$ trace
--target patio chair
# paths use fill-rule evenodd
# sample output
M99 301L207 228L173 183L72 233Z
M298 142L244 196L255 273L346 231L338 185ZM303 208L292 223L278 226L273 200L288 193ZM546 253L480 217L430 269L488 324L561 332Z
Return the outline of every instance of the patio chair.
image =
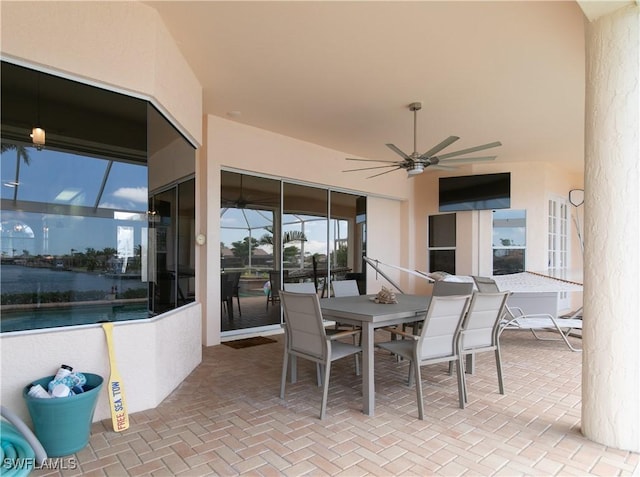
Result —
M327 270L327 265L326 261L319 262L315 254L312 257L313 277L314 283L316 290L320 289L320 283L321 285L321 289L322 291L321 296L323 299L327 290L327 276L321 272Z
M332 286L334 297L357 296L360 295L358 285L356 280L335 280L331 284Z
M284 313L285 342L281 383L280 398L284 399L289 356L291 356L291 382L295 384L297 371L296 361L297 357L309 360L321 366L324 371L322 380L323 386L320 419L324 419L326 412L329 383L332 362L345 357L355 355L356 359L362 351L361 347L339 341L337 339L353 335L357 331L348 331L327 335L317 293L297 293L282 291L280 297ZM359 366L356 365L356 374L359 375Z
M432 296L449 296L464 295L468 296L472 294L473 290L473 282L450 282L439 280L434 283L432 291ZM422 320L412 324L410 323L403 325L403 330L406 330L409 326L414 326L414 333L418 334L419 327L423 324Z
M360 296L357 280L334 280L330 283L333 290L334 297ZM359 327L337 322L335 324L335 330L344 329L348 329L361 331ZM359 343L361 346L362 336L360 333L359 339ZM355 343L355 335L354 337L354 345Z
M269 289L267 294L267 298L266 309L268 310L269 302L273 305L280 300L279 294L282 287L281 275L279 270L269 270ZM282 273L284 273L285 279L288 274L288 270L286 270Z
M494 350L495 355L499 389L500 394L504 394L504 388L499 341L500 324L506 305L509 292L498 292L490 293L474 292L467 312L463 320L460 333L457 341L458 353L464 370L464 357ZM462 379L464 395L464 404L468 401L467 396L466 373L462 373Z
M233 306L233 283L230 276L226 273L220 274L221 298L221 305L228 315L229 319L233 318L232 310Z
M300 283L283 283L284 291L296 293L317 293L313 282L302 282ZM361 328L349 325L340 325L339 323L335 323L335 328L327 328L326 330L327 334L332 335L339 332L344 328L350 330L354 330L360 333L360 329ZM321 367L318 367L318 385L320 386L322 383ZM359 339L354 333L353 342L355 344L361 341L361 333ZM358 366L357 361L355 366Z
M506 330L530 331L536 339L543 341L563 341L571 351L578 352L582 350L574 347L570 342L568 338L570 334L573 330L582 330L582 320L577 318L555 318L551 313L543 313L527 314L521 308L512 306L507 303L501 322L499 333L500 334ZM479 291L495 292L500 291L496 282L492 279L488 277L473 276L474 281ZM545 332L558 333L560 338L546 338L541 336L539 332Z
M237 305L238 309L238 314L242 317L242 314L239 297L239 284L241 276L241 272L226 272L227 279L230 283L231 291L231 299L236 298Z
M442 296L465 295L470 295L473 291L473 282L451 282L440 280L434 283L433 287L432 296Z
M313 282L301 282L299 283L284 283L283 286L285 291L297 293L317 293Z
M411 334L396 328L385 328L392 333L405 338L378 343L376 346L410 361L408 383L409 387L415 379L419 419L424 420L424 413L423 394L421 378L421 366L438 363L451 362L456 363L459 404L460 408L464 408L464 394L463 371L457 344L458 336L462 322L470 300L468 295L458 295L456 296L432 297L419 335Z

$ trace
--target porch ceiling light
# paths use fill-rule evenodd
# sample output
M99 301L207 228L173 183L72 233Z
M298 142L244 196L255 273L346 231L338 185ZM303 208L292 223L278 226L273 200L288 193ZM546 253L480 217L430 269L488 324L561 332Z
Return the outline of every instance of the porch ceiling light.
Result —
M45 130L39 127L34 127L30 136L37 150L42 150L45 144Z
M30 135L35 146L37 150L42 150L45 144L45 130L39 126L41 125L40 117L40 72L38 72L36 82L37 80L36 89L36 99L37 117L36 126L34 126Z

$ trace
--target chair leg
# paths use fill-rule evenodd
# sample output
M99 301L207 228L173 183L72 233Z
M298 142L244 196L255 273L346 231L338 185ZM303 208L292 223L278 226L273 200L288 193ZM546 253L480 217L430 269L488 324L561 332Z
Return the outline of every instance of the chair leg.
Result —
M237 299L238 311L239 316L243 316L242 315L240 304L239 296L236 296Z
M323 392L321 408L320 419L324 419L326 414L327 400L328 394L329 380L331 365L331 361L327 361L327 362L324 366Z
M501 356L499 347L496 347L495 352L497 372L499 387L499 392L504 395L505 393L503 378L502 368L501 361Z
M574 348L569 341L567 337L571 330L570 327L565 334L560 327L556 322L552 320L555 328L549 327L546 331L553 332L557 331L560 334L560 338L544 338L538 335L532 327L530 330L536 339L543 341L556 341L561 339L568 346L571 351L577 352L581 352L583 350L576 348ZM544 331L546 330L537 330L540 331Z
M407 382L407 386L410 387L413 385L414 381L414 368L415 366L413 360L410 360L409 364L409 368ZM395 355L399 358L403 358L399 355Z
M467 400L466 388L466 384L463 360L463 356L459 355L456 361L456 366L458 386L459 401L459 405L461 409L465 409L465 404Z
M319 387L322 386L323 382L322 371L322 364L320 363L316 363L317 382L317 386Z
M414 370L416 390L418 412L420 420L424 420L424 412L423 393L421 381L421 368L419 364L417 353L413 353L412 362Z
M283 360L283 364L281 381L280 398L284 400L285 393L285 389L287 373L288 363L288 353L285 346L285 348Z

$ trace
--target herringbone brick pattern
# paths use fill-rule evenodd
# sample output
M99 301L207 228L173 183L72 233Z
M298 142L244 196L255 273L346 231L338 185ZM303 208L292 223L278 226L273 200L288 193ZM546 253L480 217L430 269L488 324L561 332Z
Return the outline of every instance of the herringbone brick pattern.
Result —
M503 361L507 395L499 395L492 352L478 356L475 374L468 378L469 402L465 410L458 409L456 378L449 375L447 365L423 367L426 421L418 421L414 389L405 385L408 363L397 361L386 352L376 351L376 416L362 415L361 378L354 375L352 359L339 360L333 367L326 420L318 420L322 389L315 385L315 367L300 359L298 383L288 384L285 401L278 398L283 346L281 335L277 342L238 350L222 345L204 349L203 362L157 409L131 414L131 427L123 433L112 432L110 420L94 423L90 445L76 455L79 466L76 470L36 470L31 475L160 476L372 476L587 476L632 475L639 461L638 454L608 448L585 439L580 433L581 379L581 354L571 352L561 343L535 341L528 333L508 332L502 335Z

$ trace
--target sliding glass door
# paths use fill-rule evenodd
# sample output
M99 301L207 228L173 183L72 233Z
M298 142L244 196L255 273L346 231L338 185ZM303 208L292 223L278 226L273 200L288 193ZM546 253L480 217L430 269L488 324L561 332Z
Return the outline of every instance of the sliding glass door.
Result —
M328 190L296 184L283 183L283 215L282 224L283 246L283 269L287 275L286 281L297 282L312 281L318 291L326 293L327 280L328 234Z
M366 234L366 197L328 189L236 172L221 171L221 245L221 302L222 333L230 334L251 328L271 327L282 323L277 291L290 282L312 282L321 298L331 295L331 280L350 278L357 279L362 291L366 288L363 271L362 256L365 252ZM237 272L240 276L235 292L231 291L226 279Z

